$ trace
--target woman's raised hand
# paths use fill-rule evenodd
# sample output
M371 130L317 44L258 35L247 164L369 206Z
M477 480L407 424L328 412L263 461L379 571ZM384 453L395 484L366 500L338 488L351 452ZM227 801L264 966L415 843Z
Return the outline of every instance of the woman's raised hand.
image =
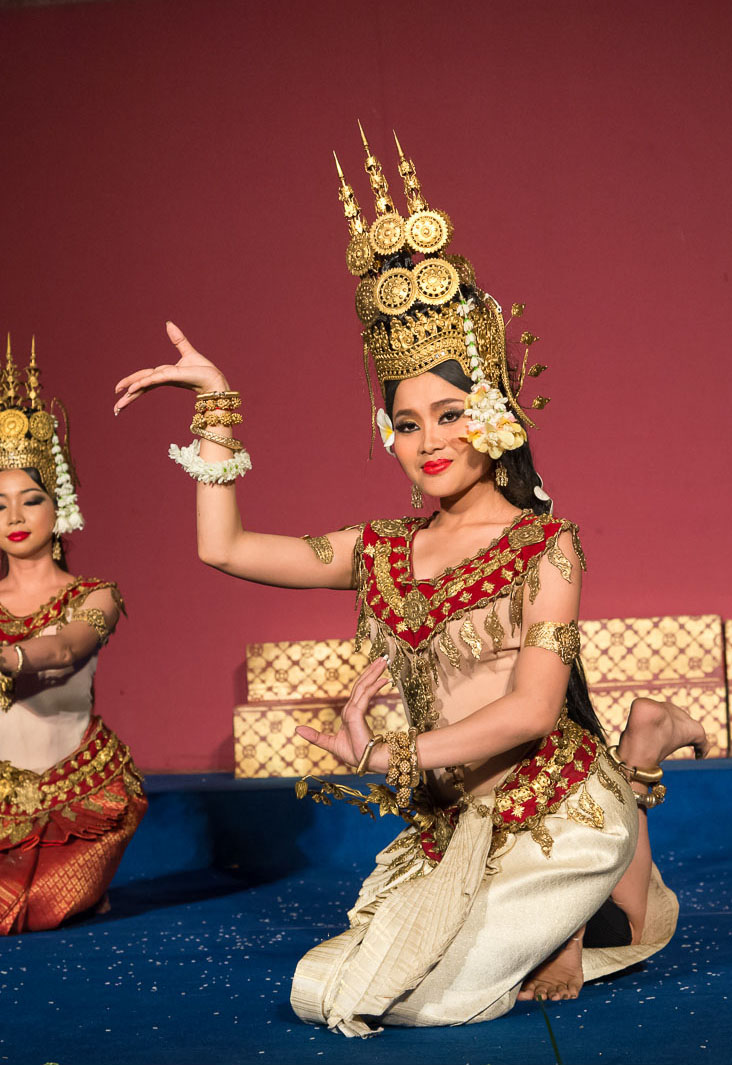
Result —
M334 734L320 732L308 726L300 726L296 728L296 733L312 744L330 752L340 761L348 765L357 766L366 746L372 735L365 720L365 716L372 698L390 680L389 675L384 672L387 664L385 658L378 658L366 669L354 686L352 693L341 714L342 722L340 730Z
M173 322L167 321L166 328L169 338L178 351L180 358L176 364L164 364L151 368L141 369L119 381L115 388L117 397L114 410L116 415L149 390L165 385L186 388L199 392L218 391L229 391L229 386L223 374L215 365L196 350Z

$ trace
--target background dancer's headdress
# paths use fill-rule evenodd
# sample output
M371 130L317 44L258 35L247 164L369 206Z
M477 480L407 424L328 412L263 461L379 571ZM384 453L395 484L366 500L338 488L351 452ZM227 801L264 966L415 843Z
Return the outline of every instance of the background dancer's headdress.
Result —
M369 387L368 356L371 352L382 393L387 382L412 378L448 360L457 360L467 375L486 392L498 390L512 416L525 426L536 426L518 400L526 375L537 377L547 368L540 362L528 367L529 348L539 338L525 331L520 338L526 349L516 385L512 386L506 355L506 328L500 304L477 286L473 265L462 256L445 252L453 235L453 223L444 211L428 207L413 162L406 157L394 133L408 211L406 220L399 214L390 196L387 181L359 123L365 154L365 166L375 198L376 218L369 226L336 158L340 197L351 235L345 256L349 271L360 279L356 292L356 310L363 324L364 360ZM550 400L537 395L530 407L541 410ZM510 321L523 315L524 304L513 304ZM372 426L375 411L372 397Z
M22 381L11 352L10 336L8 336L5 365L0 372L0 470L30 468L37 469L44 487L57 504L57 519L54 532L58 534L66 533L83 527L84 522L78 507L75 489L76 479L69 451L68 420L65 409L58 399L53 399L47 411L41 395L39 370L37 366L34 337L32 342L30 359ZM60 442L58 434L58 419L53 412L55 407L62 414L64 423L64 444Z

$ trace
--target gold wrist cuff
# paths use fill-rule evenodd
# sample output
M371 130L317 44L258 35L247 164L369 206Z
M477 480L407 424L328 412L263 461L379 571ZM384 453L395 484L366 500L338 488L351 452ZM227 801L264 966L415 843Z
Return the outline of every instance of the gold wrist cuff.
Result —
M528 630L524 644L525 647L540 647L556 653L565 665L570 665L579 656L581 643L579 630L576 622L572 621L566 624L546 621L533 624Z

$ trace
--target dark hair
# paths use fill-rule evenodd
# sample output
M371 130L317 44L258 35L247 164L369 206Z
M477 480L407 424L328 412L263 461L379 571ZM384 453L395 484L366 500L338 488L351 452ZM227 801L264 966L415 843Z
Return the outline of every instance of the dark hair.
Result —
M43 483L41 476L37 468L33 467L22 467L22 472L26 473L38 486L56 505L56 501L52 495L48 491ZM67 570L67 563L65 547L63 540L59 536L58 541L60 548L60 557L57 561L59 566L62 570ZM0 578L4 578L7 574L8 570L8 564L6 552L0 552Z
M534 493L534 488L539 486L541 482L534 466L530 445L528 439L520 448L502 454L501 461L508 475L508 486L500 489L506 499L516 507L532 510L536 515L548 512L550 505L547 501L539 500ZM569 716L582 727L605 742L604 732L592 705L582 664L579 658L572 663L566 696ZM429 371L468 394L473 383L456 360L449 360L434 367ZM387 381L384 390L384 397L387 414L392 418L396 390L400 381Z

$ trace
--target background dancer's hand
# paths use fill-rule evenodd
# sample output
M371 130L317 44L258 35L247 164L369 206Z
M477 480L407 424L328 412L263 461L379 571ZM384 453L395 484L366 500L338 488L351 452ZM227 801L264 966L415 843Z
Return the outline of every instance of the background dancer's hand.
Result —
M340 761L348 765L354 766L358 765L367 743L372 738L372 734L365 720L365 716L372 699L391 679L386 671L387 661L383 658L378 658L366 669L354 686L350 697L343 709L341 727L337 733L332 734L320 732L310 726L299 726L296 730L297 734L312 744L330 752ZM369 769L379 771L386 768L377 766L379 749L378 745L373 751L369 763Z
M139 370L119 381L115 388L118 397L115 403L114 412L118 413L148 391L161 386L167 385L189 389L197 392L220 391L229 391L229 385L224 375L213 363L198 352L174 323L167 321L166 328L169 339L178 350L180 357L176 364L164 364L154 367Z

